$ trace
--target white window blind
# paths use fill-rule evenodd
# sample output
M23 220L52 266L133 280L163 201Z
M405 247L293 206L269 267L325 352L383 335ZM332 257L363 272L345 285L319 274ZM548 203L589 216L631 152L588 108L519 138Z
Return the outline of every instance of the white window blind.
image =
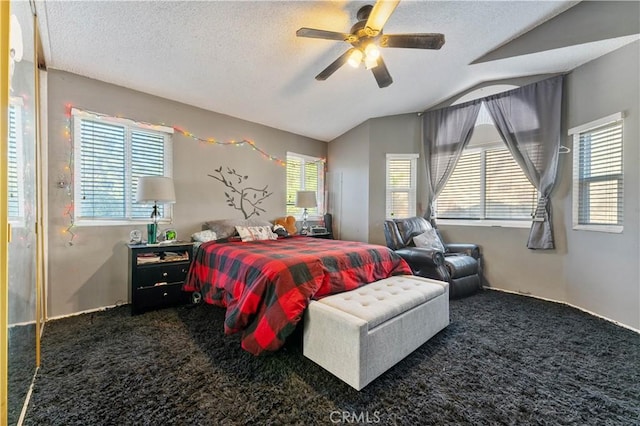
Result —
M587 229L617 232L621 232L623 223L623 123L621 114L617 114L572 130L574 138L574 147L573 224L576 229Z
M532 220L532 215L535 211L537 199L537 192L535 188L529 181L506 147L486 147L465 150L445 187L437 199L437 217L445 219L500 220Z
M531 220L537 205L537 191L525 175L521 168L513 158L510 152L506 149L491 149L485 151L485 218L499 220Z
M302 190L311 191L315 191L318 207L307 209L309 217L319 217L324 210L324 162L319 158L292 153L287 153L286 180L287 178L286 209L286 215L290 215L296 217L302 217L303 209L295 206L297 191Z
M386 219L411 217L416 215L417 160L418 154L387 154L386 159Z
M482 196L482 155L480 151L472 152L465 151L459 160L445 187L437 198L437 218L464 219L479 219L482 215L484 199Z
M152 210L152 204L140 204L135 201L138 177L143 176L171 176L171 141L169 133L149 129L147 125L139 126L129 120L101 118L95 118L74 110L74 135L75 159L74 175L75 183L74 190L75 220L76 224L116 224L148 221ZM167 221L171 219L171 208L164 205L159 205L160 218Z
M22 136L17 129L22 129L21 118L21 107L17 105L9 104L9 127L8 150L7 161L8 159L8 218L11 223L18 224L24 222L24 184L23 177L21 173L24 169L22 162L24 157L23 149Z

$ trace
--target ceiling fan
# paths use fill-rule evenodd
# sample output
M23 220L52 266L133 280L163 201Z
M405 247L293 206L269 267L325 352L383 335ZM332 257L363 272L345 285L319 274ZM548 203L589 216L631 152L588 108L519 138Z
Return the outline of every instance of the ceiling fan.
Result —
M354 67L358 67L360 63L364 63L366 69L371 69L380 89L389 86L393 80L380 53L379 48L401 48L440 49L444 43L444 34L435 33L395 34L383 34L382 30L384 25L399 3L399 0L390 1L379 0L373 5L365 5L358 10L357 15L358 22L352 26L350 33L343 33L302 27L295 33L299 37L303 37L342 41L349 43L353 46L317 75L315 79L320 81L325 80L347 62Z

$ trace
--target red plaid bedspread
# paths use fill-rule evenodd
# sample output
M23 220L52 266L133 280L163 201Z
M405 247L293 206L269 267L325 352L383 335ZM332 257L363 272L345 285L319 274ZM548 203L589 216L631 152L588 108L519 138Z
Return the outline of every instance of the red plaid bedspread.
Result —
M206 303L226 307L225 332L229 334L242 331L242 347L256 356L264 351L275 351L283 345L286 337L293 332L310 300L331 294L350 290L392 275L411 274L411 270L405 261L387 247L357 242L298 237L284 239L252 242L204 243L196 252L183 288L187 291L199 291Z

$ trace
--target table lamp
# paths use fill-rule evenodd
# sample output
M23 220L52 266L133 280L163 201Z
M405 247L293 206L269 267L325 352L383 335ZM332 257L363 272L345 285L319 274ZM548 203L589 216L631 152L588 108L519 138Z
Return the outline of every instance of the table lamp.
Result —
M302 224L301 235L306 235L308 232L308 225L307 221L308 217L308 208L313 208L317 207L316 192L314 191L297 191L296 198L296 207L304 208L303 214L302 216L303 222Z
M156 239L157 235L159 214L158 209L158 203L175 203L175 190L172 178L161 176L144 176L138 178L138 183L136 197L136 201L140 203L154 203L153 209L151 215L152 223L147 225L147 232L148 236L147 241L150 245L156 243Z

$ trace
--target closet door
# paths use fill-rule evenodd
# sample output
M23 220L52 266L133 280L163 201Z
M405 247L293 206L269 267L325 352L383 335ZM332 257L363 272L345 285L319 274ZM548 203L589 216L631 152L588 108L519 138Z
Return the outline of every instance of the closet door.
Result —
M7 161L6 189L7 199L7 218L11 230L8 245L7 318L8 362L7 387L7 425L14 425L18 422L28 390L35 372L36 364L36 285L37 271L36 252L37 248L36 225L37 214L36 141L37 117L36 74L34 44L34 20L30 2L10 1L10 26L8 125L6 137L6 154L1 161Z

